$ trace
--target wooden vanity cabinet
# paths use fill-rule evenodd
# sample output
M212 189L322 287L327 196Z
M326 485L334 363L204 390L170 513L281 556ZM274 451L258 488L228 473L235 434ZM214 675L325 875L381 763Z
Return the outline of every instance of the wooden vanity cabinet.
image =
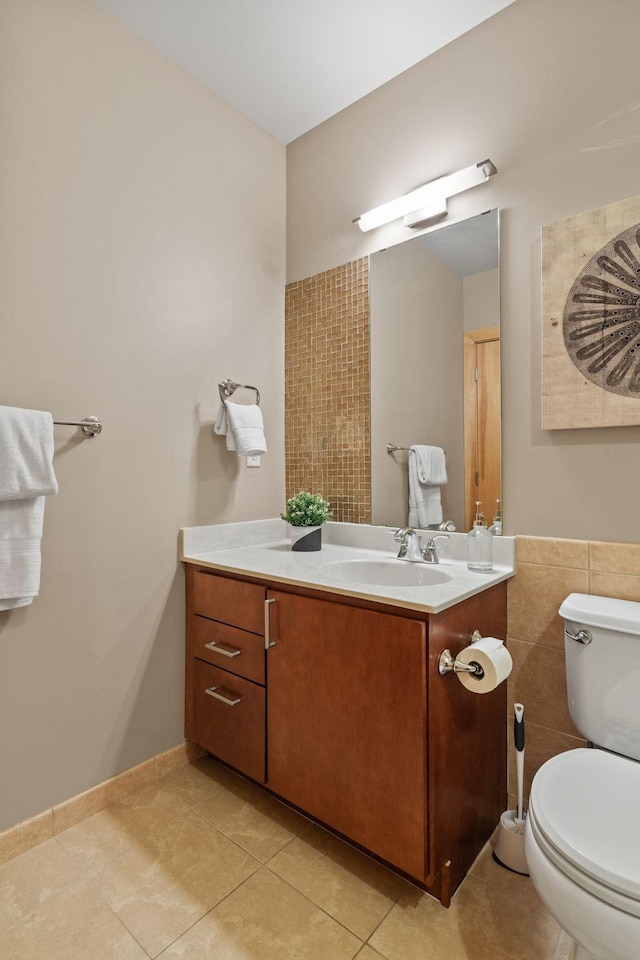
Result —
M496 825L506 802L506 683L487 695L473 695L453 675L439 676L439 655L446 646L454 655L469 643L472 630L504 638L506 626L506 586L502 583L439 614L432 615L293 587L256 583L187 566L187 657L186 736L239 770L266 785L269 790L410 877L446 904ZM217 685L244 699L233 707L218 701L202 691ZM232 658L209 648L211 636L214 646L243 651ZM268 619L269 650L265 650L265 615Z

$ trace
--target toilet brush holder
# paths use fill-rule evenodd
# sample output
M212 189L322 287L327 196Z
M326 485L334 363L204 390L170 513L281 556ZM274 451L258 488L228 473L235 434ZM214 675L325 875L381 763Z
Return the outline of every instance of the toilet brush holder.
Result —
M506 810L501 816L493 853L494 860L502 866L514 872L525 876L529 875L525 856L524 845L525 834L524 821L517 818L515 810Z

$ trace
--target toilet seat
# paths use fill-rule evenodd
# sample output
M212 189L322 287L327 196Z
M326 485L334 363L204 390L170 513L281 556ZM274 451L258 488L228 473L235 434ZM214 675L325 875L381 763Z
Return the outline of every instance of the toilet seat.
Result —
M640 917L640 763L596 749L577 749L558 755L539 768L532 784L528 820L531 831L542 851L566 877L601 900L631 915Z

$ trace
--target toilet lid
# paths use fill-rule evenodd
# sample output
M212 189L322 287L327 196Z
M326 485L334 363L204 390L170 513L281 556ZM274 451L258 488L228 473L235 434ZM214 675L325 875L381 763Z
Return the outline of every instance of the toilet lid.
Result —
M640 763L596 749L577 749L560 754L545 763L536 773L531 789L530 806L535 812L535 821L544 837L564 860L599 883L633 900L640 901Z

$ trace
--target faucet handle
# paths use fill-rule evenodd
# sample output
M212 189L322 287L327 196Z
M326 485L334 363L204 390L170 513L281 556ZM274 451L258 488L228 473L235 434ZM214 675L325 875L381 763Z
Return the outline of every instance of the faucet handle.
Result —
M439 563L439 559L437 551L437 545L436 541L440 539L450 539L449 534L437 534L429 539L422 553L424 561L430 563Z
M405 527L401 528L398 528L393 535L394 540L397 542L404 543L408 536L415 534L415 530L410 527Z

